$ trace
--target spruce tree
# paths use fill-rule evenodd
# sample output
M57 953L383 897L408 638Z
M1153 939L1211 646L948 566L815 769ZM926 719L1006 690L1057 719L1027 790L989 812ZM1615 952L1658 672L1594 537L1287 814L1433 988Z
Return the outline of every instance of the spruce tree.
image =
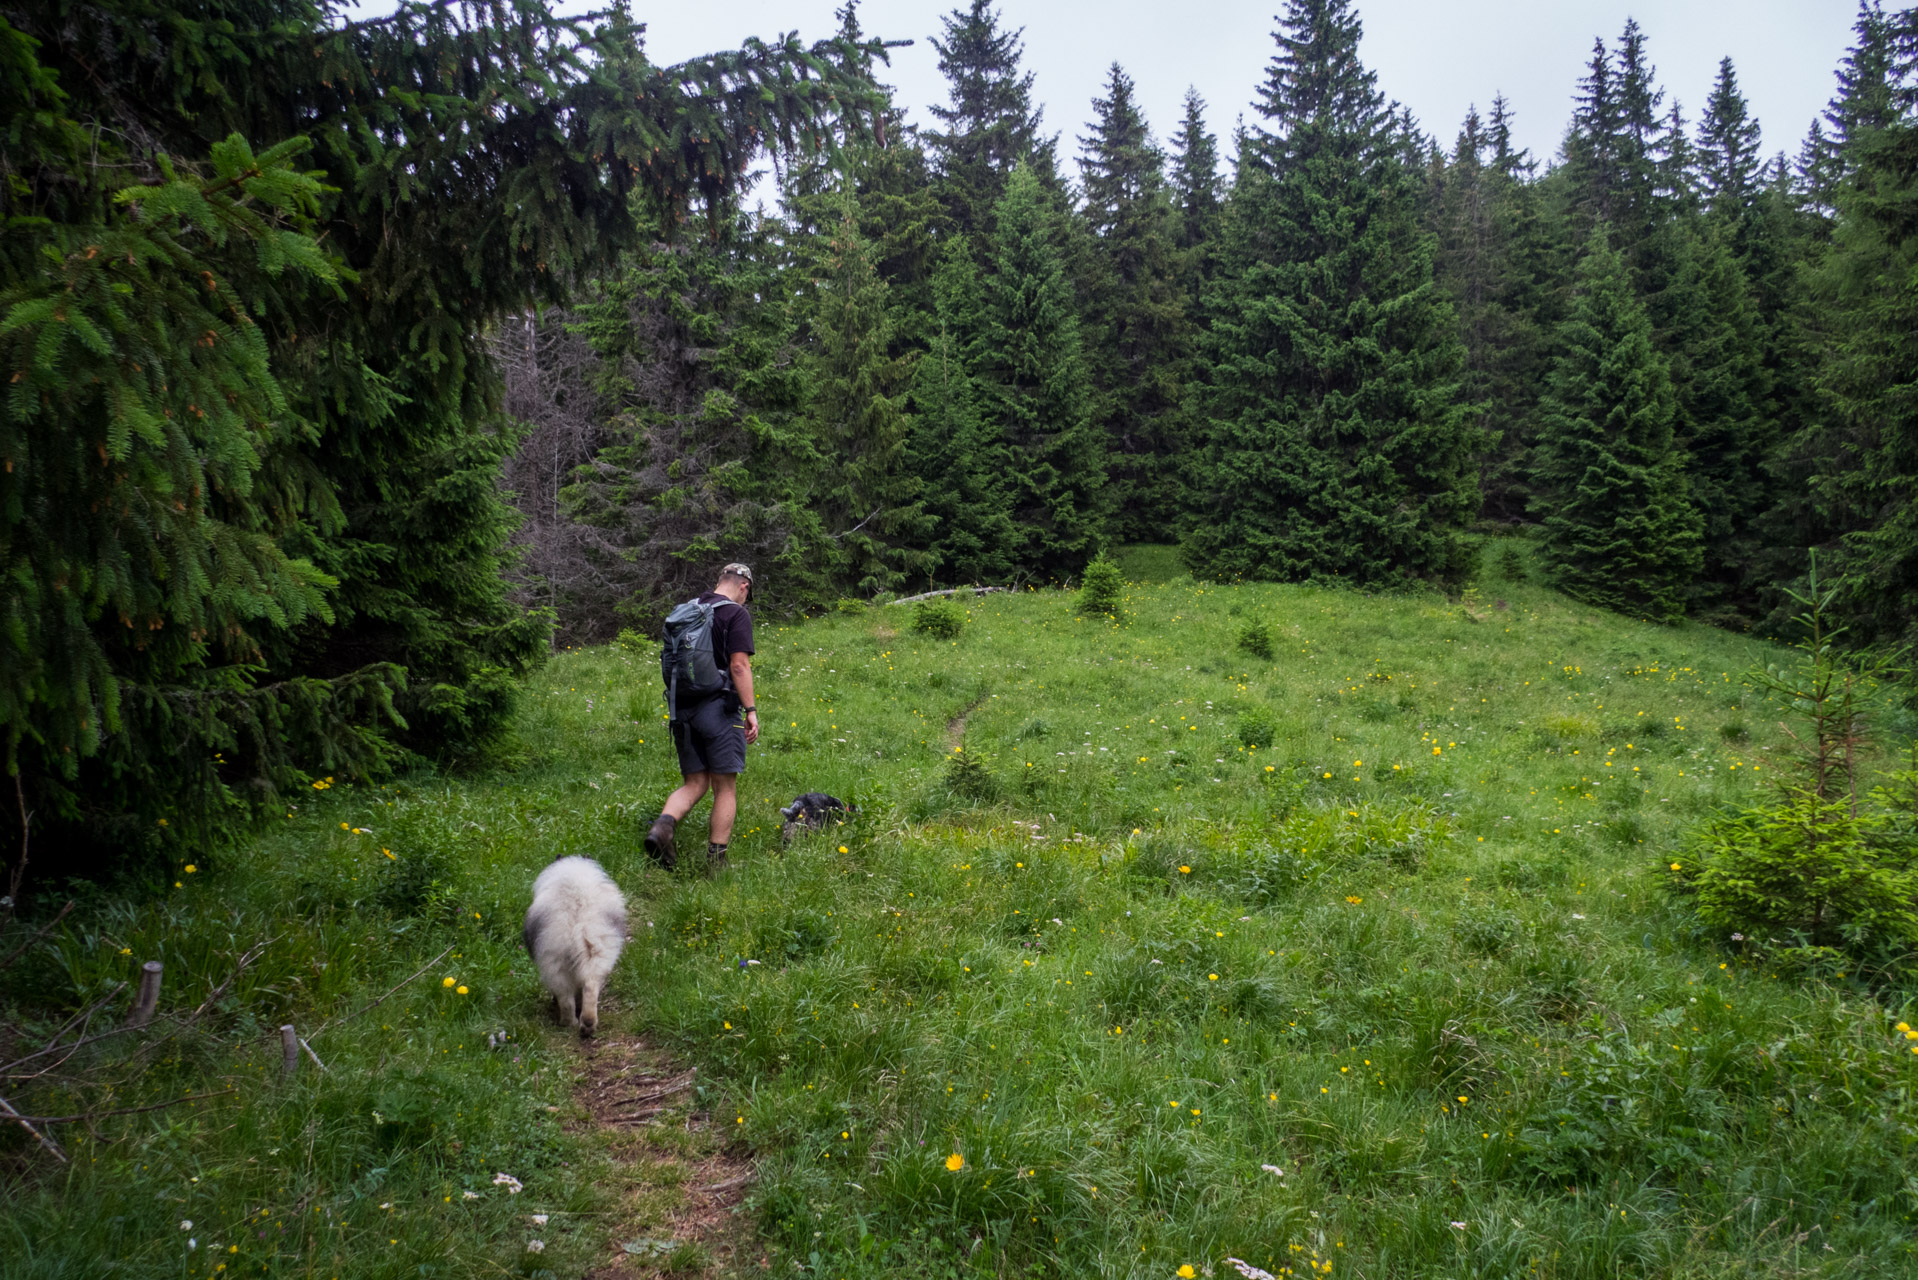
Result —
M1109 72L1107 97L1095 99L1093 135L1082 139L1083 222L1090 235L1087 270L1080 292L1095 425L1104 435L1111 462L1116 537L1130 541L1153 539L1175 522L1181 508L1177 461L1183 450L1178 427L1187 334L1186 304L1179 285L1174 213L1164 185L1163 161L1134 102L1132 81L1116 63Z
M983 420L1006 448L1012 514L1021 544L1015 562L1020 568L1054 578L1076 573L1104 544L1109 514L1106 442L1094 421L1075 299L1061 259L1057 221L1038 176L1026 165L1015 168L994 214L989 271L984 277L981 337L975 351Z
M1532 189L1520 179L1529 161L1511 145L1509 105L1495 99L1492 126L1487 128L1474 108L1468 112L1449 160L1441 156L1442 179L1432 217L1437 238L1436 279L1453 303L1466 353L1460 395L1476 414L1484 451L1480 465L1485 514L1507 522L1523 517L1527 493L1525 457L1531 442L1542 342L1535 319L1545 247Z
M1722 58L1718 75L1698 128L1696 155L1701 193L1708 211L1742 239L1745 225L1762 191L1761 129L1739 87L1732 59Z
M826 239L810 326L808 418L814 445L825 454L811 507L820 522L834 585L868 595L893 588L910 571L926 563L926 556L906 550L928 523L919 501L920 483L905 467L904 452L911 424L905 403L912 361L891 353L893 320L887 284L877 272L850 196L841 196L838 222Z
M1701 562L1700 521L1689 499L1682 458L1673 445L1674 398L1666 362L1653 347L1651 326L1620 255L1607 243L1602 225L1594 231L1578 268L1573 312L1557 333L1558 349L1543 398L1534 477L1541 493L1534 509L1544 524L1543 557L1554 585L1576 598L1634 615L1670 622L1680 617Z
M981 391L975 372L984 325L981 283L966 240L954 239L947 245L932 282L936 308L928 350L917 360L913 390L914 418L908 449L909 468L922 484L928 523L921 544L929 554L928 572L949 583L1001 583L1013 573L1021 541L1012 519L1008 478L1010 455L1004 440L985 422Z
M1757 556L1758 520L1772 499L1767 464L1776 442L1776 425L1770 414L1771 374L1767 366L1767 332L1746 275L1731 246L1729 230L1710 223L1687 235L1679 277L1672 290L1674 310L1669 360L1675 393L1674 446L1683 458L1692 504L1702 519L1704 538L1701 575L1692 593L1692 608L1696 613L1751 601L1746 579Z
M1815 120L1800 155L1799 170L1812 203L1828 215L1835 209L1838 189L1855 165L1854 143L1860 138L1891 123L1898 116L1894 102L1895 24L1878 0L1860 0L1853 27L1854 40L1837 70L1838 91L1826 106L1822 121Z
M545 656L550 624L513 604L501 571L513 519L497 485L506 431L485 332L502 317L562 299L568 283L605 262L650 219L676 226L689 204L725 204L751 154L829 133L871 93L824 49L785 40L668 69L650 65L625 14L562 20L533 0L510 7L406 2L385 15L341 24L333 7L299 0L210 0L192 5L97 0L9 8L2 93L9 95L0 278L16 342L45 320L80 331L92 358L148 383L145 406L96 372L64 388L20 377L0 414L9 457L3 545L52 567L79 546L99 562L79 577L54 569L46 579L79 605L49 614L10 568L0 605L8 619L4 732L11 770L49 821L139 833L209 841L308 769L368 768L385 750L380 734L433 755L470 755L502 731L520 674ZM142 518L121 481L163 487L177 540L115 563L116 522ZM101 436L107 464L84 476L100 493L66 488L55 471L19 464ZM45 300L98 283L105 325L67 306L33 318ZM160 320L179 343L163 352L140 326ZM145 240L130 261L85 250ZM368 682L393 696L404 725L382 712ZM177 290L206 292L196 313Z
M1214 246L1222 205L1217 138L1207 130L1204 118L1205 101L1190 87L1184 97L1184 116L1172 143L1172 191L1177 213L1177 244L1185 258L1189 294L1196 295L1197 287L1207 276L1208 255Z
M930 40L939 57L939 68L948 80L949 104L929 108L943 128L924 134L938 180L938 193L952 227L980 249L1011 170L1020 163L1036 164L1049 176L1054 170L1053 141L1040 135L1041 111L1032 105L1032 73L1021 71L1021 30L1005 30L988 0L970 0L970 4L943 17L944 37Z
M1210 377L1203 404L1208 442L1185 553L1197 572L1288 579L1337 576L1364 583L1451 576L1465 564L1457 527L1479 504L1472 462L1478 438L1455 391L1462 355L1451 309L1433 282L1432 245L1418 227L1415 181L1402 162L1403 142L1369 73L1357 59L1361 25L1347 0L1291 0L1275 34L1277 48L1257 107L1264 123L1246 131L1225 225L1220 273L1208 297Z
M1613 222L1619 210L1623 140L1622 111L1613 60L1602 36L1594 40L1593 50L1574 97L1575 109L1563 145L1561 182L1567 188L1568 232L1583 244L1595 222Z
M1594 224L1607 224L1608 236L1636 274L1651 269L1646 259L1683 167L1683 156L1672 157L1676 136L1662 107L1664 92L1657 86L1644 31L1629 18L1613 52L1596 39L1586 74L1579 83L1573 119L1565 140L1563 173L1556 178L1567 197L1564 250L1568 262L1588 240Z
M1811 337L1817 359L1814 415L1789 444L1781 466L1804 496L1779 535L1796 554L1784 571L1803 573L1803 547L1819 547L1821 571L1829 569L1842 590L1841 611L1852 630L1846 642L1896 645L1918 642L1918 426L1912 388L1918 385L1918 363L1910 337L1918 328L1918 133L1909 101L1893 95L1889 105L1897 113L1875 128L1856 122L1845 147L1847 172L1835 195L1837 216L1829 249L1807 274Z
M580 603L650 626L674 604L710 586L715 567L734 559L758 568L757 603L786 611L814 605L836 596L824 519L809 491L827 465L806 415L806 382L798 363L785 228L765 218L732 214L709 235L635 250L573 310L601 362L599 394L609 408L608 443L562 497L590 542L594 594Z

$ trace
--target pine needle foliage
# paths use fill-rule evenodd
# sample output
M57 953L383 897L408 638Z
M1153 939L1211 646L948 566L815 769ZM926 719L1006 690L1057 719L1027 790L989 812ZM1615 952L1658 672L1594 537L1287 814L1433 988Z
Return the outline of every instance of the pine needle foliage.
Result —
M1161 530L1173 527L1183 506L1179 461L1185 451L1181 414L1190 332L1176 240L1176 215L1167 192L1163 157L1151 140L1129 76L1115 63L1109 71L1105 98L1094 99L1093 133L1082 138L1083 222L1089 235L1087 271L1079 289L1095 421L1105 436L1110 461L1116 536L1125 541L1151 540Z
M651 65L626 12L563 20L535 0L404 3L385 16L350 20L331 2L214 0L192 5L96 0L90 3L8 5L0 16L0 99L7 111L0 267L11 381L1 423L8 663L0 715L12 771L57 822L157 824L158 810L263 810L292 769L366 768L385 751L384 734L415 750L456 757L483 749L503 731L518 678L544 657L550 625L510 603L501 571L513 515L498 492L499 461L512 448L483 334L501 316L563 299L572 281L641 241L648 224L674 231L694 205L723 212L750 157L767 146L817 150L877 101L856 48L759 42L670 69ZM234 759L221 746L248 723L265 756ZM132 699L155 710L145 730L122 715ZM218 756L212 799L191 797Z
M1403 139L1357 52L1360 22L1345 0L1292 0L1274 37L1278 45L1258 107L1265 124L1247 134L1226 225L1220 274L1208 296L1210 382L1202 402L1208 445L1185 551L1195 569L1218 577L1339 578L1370 584L1453 576L1465 565L1457 527L1479 504L1472 462L1478 438L1456 393L1462 356L1451 308L1433 281L1432 245L1417 224L1416 191L1403 163Z
M1021 70L1022 29L1005 29L989 0L972 0L943 18L944 36L930 39L949 84L949 103L929 108L942 127L924 134L939 182L938 190L951 227L980 250L1012 170L1021 163L1038 163L1051 174L1054 140L1041 135L1041 111L1032 104L1033 73Z
M1020 537L1013 522L1008 473L1011 457L1005 441L985 417L984 392L976 374L984 323L979 272L965 240L956 237L947 244L933 280L935 307L929 348L917 361L912 397L915 410L908 452L910 469L924 481L924 509L932 519L923 544L932 557L927 571L941 580L959 583L1002 582L1012 575Z
M904 455L911 424L905 403L912 361L891 353L893 330L888 286L876 270L871 250L860 230L850 196L841 198L838 220L825 239L812 320L808 415L814 439L825 455L815 498L808 504L821 522L832 577L866 596L894 588L909 572L925 566L928 556L908 550L929 523L919 500L921 482L904 468Z
M1673 450L1674 399L1667 362L1653 348L1650 322L1634 294L1622 257L1606 242L1602 226L1594 231L1579 269L1573 313L1557 333L1558 350L1541 404L1534 513L1543 519L1542 557L1554 584L1580 600L1661 621L1675 621L1685 610L1688 587L1701 565L1700 519L1691 505L1681 456Z
M1027 571L1057 578L1077 571L1103 543L1109 511L1106 442L1092 418L1091 390L1083 354L1079 316L1061 258L1058 224L1037 174L1023 164L1014 170L995 212L990 273L983 279L981 336L977 366L983 419L1006 449L1012 515L1024 540L1015 563Z

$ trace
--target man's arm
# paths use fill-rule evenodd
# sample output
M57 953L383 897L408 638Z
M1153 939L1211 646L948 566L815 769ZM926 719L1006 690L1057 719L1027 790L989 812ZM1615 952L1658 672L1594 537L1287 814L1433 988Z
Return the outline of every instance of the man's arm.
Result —
M749 707L756 707L749 653L735 652L730 656L730 671L733 684L742 705ZM746 739L749 744L755 743L759 735L759 724L756 710L747 711Z

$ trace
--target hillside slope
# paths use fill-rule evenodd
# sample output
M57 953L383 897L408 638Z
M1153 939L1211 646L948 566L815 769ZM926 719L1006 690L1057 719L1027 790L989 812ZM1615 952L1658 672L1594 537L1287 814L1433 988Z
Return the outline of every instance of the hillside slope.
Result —
M291 1132L326 1115L333 1151L272 1158L184 1121L172 1158L244 1169L257 1199L339 1204L341 1231L373 1202L342 1193L373 1164L408 1197L414 1256L450 1264L518 1247L489 1170L511 1168L534 1201L589 1210L607 1183L589 1142L505 1114L562 1100L571 1050L548 1025L513 934L533 872L561 853L598 856L628 890L635 937L615 977L613 1025L672 1047L710 1082L690 1105L757 1159L753 1216L774 1269L833 1275L1233 1275L1227 1258L1294 1275L1909 1274L1914 1064L1892 1022L1918 1015L1844 979L1775 975L1669 909L1654 882L1690 826L1778 773L1779 717L1741 682L1757 648L1724 632L1633 624L1517 583L1474 603L1184 580L1130 589L1120 619L1085 619L1060 592L981 597L954 641L913 633L913 606L868 609L794 626L762 625L756 669L766 737L749 762L732 870L713 882L648 867L637 838L675 778L651 654L608 648L560 654L522 717L523 765L474 782L323 788L259 851L197 876L125 926L140 956L214 920L233 938L270 923L337 967L285 975L270 1016L312 1022L363 1003L452 940L460 990L409 986L277 1115ZM110 1149L94 1173L31 1199L31 1239L53 1241L80 1201L143 1178ZM775 807L810 789L858 801L859 818L781 849ZM605 1247L590 1218L557 1218L541 1266L576 1271ZM94 991L130 960L76 945L54 981ZM342 1257L369 1259L387 1231L373 1214ZM1239 648L1239 633L1262 621L1275 639L1269 660ZM514 1038L513 1063L479 1045L495 1027ZM251 1100L268 1089L265 1064L235 1085ZM291 1251L261 1260L268 1273L300 1274ZM702 818L682 828L681 850L699 848ZM396 1132L393 1098L422 1112Z

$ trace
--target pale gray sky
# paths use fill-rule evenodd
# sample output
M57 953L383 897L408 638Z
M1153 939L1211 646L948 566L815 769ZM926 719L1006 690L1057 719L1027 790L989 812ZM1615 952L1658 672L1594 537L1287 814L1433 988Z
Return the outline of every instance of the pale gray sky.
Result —
M1814 116L1832 95L1834 70L1849 41L1856 0L1427 0L1359 0L1365 35L1362 54L1387 96L1403 102L1448 148L1470 103L1484 110L1501 90L1515 107L1520 142L1544 160L1555 155L1594 36L1613 42L1630 15L1644 27L1661 81L1695 124L1723 56L1729 55L1764 130L1764 148L1794 155ZM1109 63L1117 60L1134 79L1155 135L1162 140L1176 127L1185 88L1193 84L1207 100L1209 125L1223 140L1249 103L1273 50L1270 36L1281 0L1049 0L1003 0L1002 22L1025 30L1026 59L1049 130L1063 133L1062 158L1073 159ZM633 15L649 24L649 54L662 63L737 45L745 37L795 29L808 40L831 34L836 0L704 0L700 3L651 5L635 0ZM928 104L945 102L945 86L926 36L941 30L939 15L955 7L953 0L866 0L861 21L874 36L915 39L913 48L895 51L890 80L916 123L929 124Z
M1518 142L1546 162L1555 157L1595 35L1612 44L1630 16L1643 26L1661 83L1694 128L1723 56L1732 56L1742 88L1764 130L1764 150L1794 156L1810 125L1834 91L1834 69L1849 44L1857 0L1358 0L1365 31L1362 55L1386 95L1410 107L1424 129L1449 149L1469 104L1483 110L1502 91L1515 109ZM1278 0L1005 0L999 6L1003 25L1024 28L1025 56L1048 131L1062 134L1061 156L1075 177L1079 143L1110 64L1117 60L1133 78L1155 136L1163 142L1177 126L1188 84L1208 100L1207 123L1224 144L1265 74ZM648 51L656 62L671 63L791 29L810 41L832 34L837 0L700 0L663 4L632 0L634 16L648 25ZM958 0L865 0L860 19L870 35L916 42L896 52L887 79L916 124L931 124L927 106L946 101L945 83L928 39ZM556 0L559 11L576 13L602 7L605 0ZM392 9L392 0L362 0L365 13Z

